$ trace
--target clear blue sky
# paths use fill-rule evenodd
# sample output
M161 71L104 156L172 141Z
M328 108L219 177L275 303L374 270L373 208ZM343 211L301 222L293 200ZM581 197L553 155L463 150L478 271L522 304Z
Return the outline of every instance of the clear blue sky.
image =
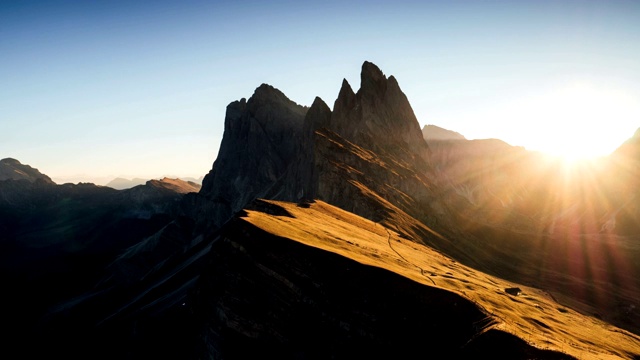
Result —
M87 180L103 183L114 177L202 176L212 168L222 135L226 104L251 94L262 83L272 84L297 103L309 106L317 95L332 106L344 77L357 89L362 61L373 61L388 75L395 75L422 125L433 124L460 132L468 138L497 138L532 149L557 150L559 137L582 139L582 146L600 144L606 154L640 128L640 2L636 1L338 1L316 2L288 1L10 1L0 0L0 158L12 157L37 168L59 182Z

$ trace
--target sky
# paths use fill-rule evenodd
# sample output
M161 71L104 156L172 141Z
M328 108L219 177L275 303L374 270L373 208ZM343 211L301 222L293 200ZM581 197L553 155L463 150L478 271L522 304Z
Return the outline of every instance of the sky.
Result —
M310 105L318 95L332 107L344 77L356 91L359 86L360 67L365 60L377 64L387 76L394 75L410 102L421 126L432 124L459 132L469 139L498 138L512 145L570 156L607 155L640 128L640 2L636 1L250 1L130 1L110 0L60 1L0 0L0 158L10 157L37 168L58 182L94 182L101 185L118 176L127 178L200 177L210 171L222 138L226 105L233 101L249 97L260 84L269 83L300 105Z

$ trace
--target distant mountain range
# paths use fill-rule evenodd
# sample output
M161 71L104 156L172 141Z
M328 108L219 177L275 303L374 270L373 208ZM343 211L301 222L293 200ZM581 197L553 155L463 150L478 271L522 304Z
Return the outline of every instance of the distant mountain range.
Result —
M422 130L423 136L427 143L433 140L467 140L464 136L454 131L445 129L434 125L425 125Z
M415 356L462 359L569 359L584 358L637 359L640 355L640 212L638 197L640 173L640 131L603 162L575 169L497 140L467 140L458 133L431 125L421 129L409 102L394 76L387 76L373 63L363 62L358 91L344 79L332 108L318 97L309 108L295 103L273 86L261 84L251 96L227 105L224 137L212 168L200 184L174 179L151 180L123 191L91 184L57 185L34 169L7 158L0 165L0 274L5 293L0 312L9 331L5 358L19 350L23 357L232 359L257 358L406 358Z
M128 189L140 185L144 185L150 179L135 178L129 179L118 177L108 182L105 186L120 190ZM185 177L181 178L175 178L184 181L193 183L197 185L201 185L203 177L201 177L198 179L191 177ZM163 178L168 180L168 177Z

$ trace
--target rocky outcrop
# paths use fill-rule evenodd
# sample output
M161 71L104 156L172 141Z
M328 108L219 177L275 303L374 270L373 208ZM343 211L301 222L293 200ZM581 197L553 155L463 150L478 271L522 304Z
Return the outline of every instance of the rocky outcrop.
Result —
M207 218L214 219L214 225L219 226L234 213L256 197L293 201L318 198L368 218L382 219L382 212L372 199L378 197L386 199L401 209L430 222L423 211L433 199L429 190L429 150L409 102L393 76L387 78L378 67L368 61L362 65L360 89L355 94L348 82L344 79L332 112L322 99L316 98L308 111L292 102L277 90L267 85L262 85L248 101L241 100L228 105L225 132L218 158L204 182L199 196L207 199L190 198L199 210L206 209Z
M428 148L422 136L418 122L406 96L401 90L396 79L391 75L388 79L377 66L370 62L366 61L362 64L360 89L355 94L346 80L343 80L342 87L335 102L330 125L326 127L341 137L362 147L370 149L380 154L388 154L412 162L417 162L421 170L426 170L426 166L420 163L428 161Z
M297 155L301 142L304 118L308 109L289 100L283 93L269 85L263 84L255 90L254 94L248 101L244 99L229 104L227 108L224 133L219 152L212 169L205 177L198 197L191 199L199 209L201 222L208 221L214 226L218 227L253 199L264 195L285 173Z
M54 184L51 178L28 165L21 164L18 160L11 158L7 158L0 160L0 181L5 180L25 180L31 182L41 181L45 183Z
M312 105L309 109L304 119L303 125L303 129L300 140L296 145L295 153L295 157L284 175L273 184L269 191L265 195L266 198L294 201L305 199L313 199L318 196L319 176L319 171L317 161L316 130L329 126L331 118L331 110L321 98L316 97Z

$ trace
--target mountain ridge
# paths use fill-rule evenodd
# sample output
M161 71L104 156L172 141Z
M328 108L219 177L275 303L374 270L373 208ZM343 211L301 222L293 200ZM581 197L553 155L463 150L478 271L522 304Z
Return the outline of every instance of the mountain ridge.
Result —
M0 160L0 181L5 180L25 180L31 182L42 181L51 184L55 184L51 178L43 174L37 169L30 166L21 164L18 160L11 158L5 158Z
M43 351L73 358L106 357L242 358L256 355L289 358L349 358L364 354L374 358L438 349L453 358L632 359L640 356L640 337L626 330L637 332L640 267L632 261L640 249L637 244L634 201L624 200L633 188L637 168L627 155L591 173L559 173L556 163L541 163L536 155L497 140L438 141L428 144L408 101L393 75L388 77L375 65L365 60L361 69L361 85L357 92L343 79L333 110L318 96L310 107L298 105L272 86L262 83L248 100L244 98L228 104L220 151L199 192L177 192L169 178L122 191L86 184L55 185L11 180L0 181L0 200L30 199L21 195L56 189L58 195L24 203L25 215L54 198L51 213L61 214L80 205L78 214L122 214L150 226L134 234L130 223L120 224L101 241L66 243L47 254L66 259L70 255L93 260L72 270L90 269L94 287L79 286L55 296L56 304L43 302L46 311L37 330L27 329L32 321L10 323L24 328L16 333L28 335L14 346L37 353L41 350L27 346L33 337L44 340ZM25 300L42 288L54 291L56 270L34 290L25 291L14 271L2 271L17 298L1 306L18 314L38 313ZM11 247L28 243L18 231L13 243L4 248L3 270L30 252ZM119 205L113 209L75 197L74 192L99 192ZM44 228L60 229L62 240L75 214ZM601 219L592 216L603 211L618 222L601 232ZM56 243L54 233L35 233L32 240ZM579 196L596 187L605 200ZM628 142L623 154L634 154L634 141ZM131 240L112 248L127 233ZM106 246L103 250L83 244Z

